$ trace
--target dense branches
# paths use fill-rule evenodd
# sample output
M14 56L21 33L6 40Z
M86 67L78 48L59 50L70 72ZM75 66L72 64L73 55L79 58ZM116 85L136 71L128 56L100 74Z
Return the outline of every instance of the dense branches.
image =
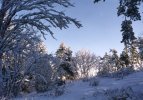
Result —
M65 15L65 13L59 10L58 7L69 8L67 7L73 6L70 2L69 0L0 0L0 84L3 88L14 88L12 87L8 87L8 86L4 84L8 82L12 81L12 84L14 84L18 81L21 81L25 75L29 73L31 67L33 67L33 63L37 61L42 55L43 51L39 45L40 43L40 46L42 42L40 37L41 35L45 36L48 32L52 37L54 33L51 28L60 28L58 29L68 28L69 24L73 23L75 25L79 28L82 25L76 19ZM10 77L6 78L11 74L5 74L4 76L3 72L4 70L8 72L9 68L11 68L13 73L16 74L12 80ZM23 72L22 77L17 76L21 74L21 69ZM0 88L0 92L2 90L1 86ZM5 77L7 81L5 82ZM8 94L10 93L5 93Z
M81 27L81 24L75 19L72 18L65 15L63 12L55 10L55 5L58 5L66 7L72 6L72 4L67 0L53 0L55 1L49 0L34 0L36 1L30 0L3 0L1 1L2 5L0 9L0 42L2 42L0 46L1 50L2 48L2 43L5 43L7 39L7 38L11 37L8 35L16 34L16 35L24 31L29 27L34 29L34 31L38 30L40 32L44 35L48 32L53 36L54 33L52 32L50 28L53 27L62 29L63 28L68 28L68 23L69 25L72 21L77 27ZM18 36L14 36L16 37Z
M74 62L76 65L78 73L80 78L85 78L86 77L87 78L95 74L95 71L98 69L96 69L98 65L98 59L95 54L88 52L90 51L83 50L79 50L81 51L76 52L74 60Z
M78 27L82 26L76 20L65 15L63 12L55 10L55 5L60 5L66 7L72 6L72 4L67 0L53 0L55 1L49 0L34 0L36 1L30 0L9 0L2 0L2 5L0 9L1 16L0 17L0 27L4 29L1 29L1 36L3 37L7 32L7 30L13 26L13 28L9 30L14 31L15 31L19 29L23 29L23 27L28 26L33 26L39 30L40 32L44 34L45 33L44 31L50 32L51 35L53 35L53 33L50 29L51 26L56 27L63 28L67 28L71 21L72 22ZM46 23L48 24L45 24Z

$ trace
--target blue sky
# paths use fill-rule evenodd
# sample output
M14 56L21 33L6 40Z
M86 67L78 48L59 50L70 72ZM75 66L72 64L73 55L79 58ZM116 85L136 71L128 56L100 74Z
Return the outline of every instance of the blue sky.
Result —
M74 4L75 2L75 7L71 7L67 9L63 10L67 13L66 14L74 18L76 18L82 23L83 27L79 29L74 26L75 25L70 25L70 27L69 29L59 30L60 29L53 30L55 34L54 36L58 39L56 40L54 40L50 35L46 36L46 38L45 43L49 53L54 53L59 46L61 42L64 42L67 46L71 47L72 51L76 52L77 51L81 49L85 49L89 50L97 55L104 55L104 53L109 51L109 50L114 48L120 52L121 52L123 48L123 44L120 43L121 39L122 39L122 35L120 31L121 23L123 18L121 17L117 17L117 12L118 0L107 0L106 4L102 2L97 4L93 4L93 0L71 0ZM134 27L136 34L137 37L139 34L143 33L143 29L142 26L143 26L142 22L135 22Z

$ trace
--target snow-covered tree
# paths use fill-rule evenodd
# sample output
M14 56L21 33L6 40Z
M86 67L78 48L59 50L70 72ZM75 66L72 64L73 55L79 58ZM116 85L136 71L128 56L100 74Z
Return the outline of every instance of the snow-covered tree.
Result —
M51 77L52 79L52 67L51 62L52 60L50 55L44 54L45 55L41 55L33 64L33 67L29 70L31 70L30 72L35 78L35 87L38 92L46 91L50 86L52 82Z
M108 73L112 72L112 70L113 66L110 64L113 64L112 57L111 55L106 52L103 57L100 58L100 64L98 68L98 75L100 76L110 74Z
M123 67L125 67L129 66L130 62L130 59L127 53L125 52L127 51L122 51L121 55L120 56L120 60L123 65Z
M134 21L141 20L141 18L140 7L143 2L142 0L119 0L119 4L118 8L117 13L118 16L122 16L120 15L126 16L126 18L128 18ZM107 0L94 0L94 3L98 3L100 1L109 1Z
M95 54L88 52L90 51L85 50L81 50L75 53L74 62L77 68L78 74L79 74L79 78L88 78L92 75L95 75L95 71L97 70L98 62L97 58Z
M141 60L143 60L143 37L139 37L138 40L139 44L138 42L139 52Z
M130 20L125 20L124 22L123 20L121 27L122 25L121 33L122 31L122 38L123 36L121 43L124 43L125 47L126 53L128 53L128 51L132 46L134 42L134 40L137 38L133 35L135 34L133 31L132 25L132 21Z
M66 47L64 43L62 43L59 48L56 52L56 57L59 58L60 62L60 64L58 68L57 69L57 73L59 78L62 79L63 77L71 79L72 78L74 78L75 72L74 67L72 65L72 52L69 47Z
M7 70L12 68L12 71L19 73L21 72L20 69L29 69L28 65L28 61L29 62L35 58L31 55L35 54L33 55L38 56L41 54L37 52L43 52L37 50L39 42L37 41L40 41L39 35L44 35L45 37L46 33L50 33L52 37L54 33L51 29L54 28L61 28L59 29L68 28L68 24L74 23L77 27L81 27L81 24L75 19L65 15L66 14L55 7L61 7L68 8L69 6L73 6L69 0L0 0L0 85L1 83L0 90L4 87L5 80L3 74L4 71L5 73L5 69ZM10 75L7 72L6 76ZM11 80L6 79L9 81ZM10 66L10 68L7 67ZM20 75L18 74L17 74L15 75Z
M136 39L135 35L132 25L133 21L139 21L141 20L141 16L140 7L143 2L142 0L119 0L119 5L117 9L118 9L117 11L117 15L119 16L123 16L124 20L123 20L121 25L122 39L121 43L124 43L125 48L124 50L129 57L130 63L133 67L135 63L139 63L139 57L137 49L135 45L136 45L136 43L137 37ZM94 0L95 4L96 3L100 1L103 1L101 0ZM107 0L102 0L105 1Z
M18 43L17 37L19 37L19 34L22 38L24 35L20 33L22 33L28 30L29 28L34 30L36 34L38 32L43 34L43 37L46 33L46 32L50 33L53 36L54 33L52 32L51 27L63 29L61 28L68 28L68 24L74 23L77 27L80 27L82 25L75 19L65 15L65 13L57 9L56 10L56 6L61 6L66 8L70 6L73 6L70 2L69 0L27 0L0 0L0 77L2 77L2 61L3 55L6 51L10 50L15 49L13 45L11 43L14 39L16 43L17 41Z
M112 53L110 63L114 70L115 67L115 70L113 71L118 71L122 66L120 59L120 57L118 55L116 50L115 49L111 49L110 52Z
M22 81L27 75L32 74L30 70L33 66L33 61L34 61L39 57L45 52L44 48L40 48L42 43L43 42L39 40L41 39L34 34L30 33L25 33L24 37L17 37L18 40L19 38L19 42L13 42L15 47L15 49L10 50L6 51L3 55L3 66L2 70L3 80L2 84L1 84L3 88L3 95L8 96L17 95L17 94L20 90L20 86Z
M130 57L131 65L134 66L134 64L140 64L140 57L136 46L135 45L132 45L131 49L130 47Z

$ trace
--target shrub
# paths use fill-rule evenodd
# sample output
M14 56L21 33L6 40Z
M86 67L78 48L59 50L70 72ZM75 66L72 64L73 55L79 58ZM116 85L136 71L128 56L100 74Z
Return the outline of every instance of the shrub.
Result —
M89 78L83 78L82 81L84 82L88 82L89 80Z
M112 77L123 78L123 77L128 75L134 72L135 72L133 68L129 67L125 68L123 68L118 71L111 74L110 76Z
M36 80L35 84L35 88L37 92L43 92L47 91L48 87L47 83L41 80Z
M62 86L58 86L52 87L54 88L50 91L49 92L50 96L60 96L64 94L65 90L65 86L64 85Z
M98 86L99 84L99 79L97 78L91 78L90 81L89 85L92 86Z
M131 87L126 87L128 88L116 89L110 90L106 90L105 95L107 96L108 100L142 100L138 98L137 94L133 91Z

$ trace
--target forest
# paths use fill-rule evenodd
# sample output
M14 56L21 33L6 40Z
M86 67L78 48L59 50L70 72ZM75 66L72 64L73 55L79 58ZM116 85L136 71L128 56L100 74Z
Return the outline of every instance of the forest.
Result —
M125 46L120 54L116 49L111 49L103 54L103 56L96 55L96 52L91 52L90 50L82 49L82 48L77 51L72 50L70 45L68 45L63 41L59 46L54 53L49 53L44 41L47 37L45 36L50 35L51 38L56 41L55 32L53 31L56 29L63 30L67 30L72 23L77 29L84 28L84 25L80 20L81 19L71 17L59 8L65 9L69 9L69 7L74 7L74 3L70 0L0 0L0 100L143 100L143 35L135 36L134 28L133 24L138 21L142 21L142 8L143 0L118 0L117 14L117 18L122 17L122 21L120 27L120 31L122 38L121 43ZM96 6L100 3L106 3L112 0L90 0ZM83 36L79 37L82 38Z

